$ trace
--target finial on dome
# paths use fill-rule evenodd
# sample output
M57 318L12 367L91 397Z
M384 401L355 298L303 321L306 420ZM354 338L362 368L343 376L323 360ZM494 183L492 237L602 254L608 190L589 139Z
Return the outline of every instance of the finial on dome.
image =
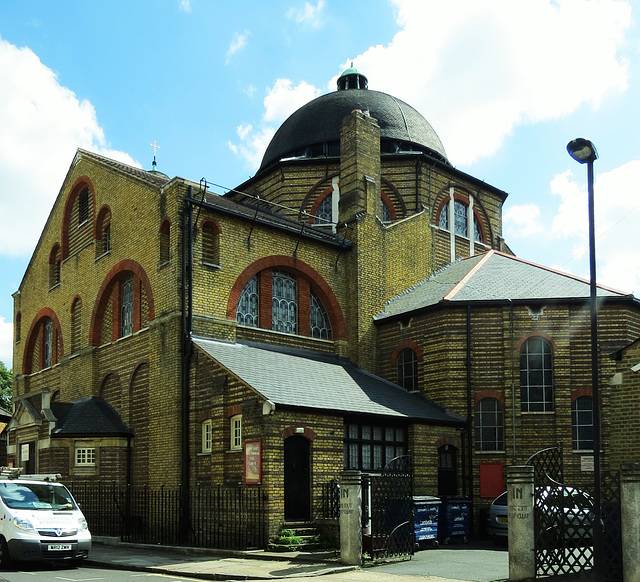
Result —
M338 79L337 86L338 91L352 89L368 89L368 80L366 76L358 72L358 70L354 67L352 62L350 67L343 72Z

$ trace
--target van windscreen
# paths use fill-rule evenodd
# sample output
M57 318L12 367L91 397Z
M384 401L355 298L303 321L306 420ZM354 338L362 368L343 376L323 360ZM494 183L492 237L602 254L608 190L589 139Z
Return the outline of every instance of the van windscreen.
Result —
M15 509L56 510L72 510L77 509L73 499L67 489L63 486L50 483L23 483L10 481L12 482L0 482L0 495L5 504L10 508Z

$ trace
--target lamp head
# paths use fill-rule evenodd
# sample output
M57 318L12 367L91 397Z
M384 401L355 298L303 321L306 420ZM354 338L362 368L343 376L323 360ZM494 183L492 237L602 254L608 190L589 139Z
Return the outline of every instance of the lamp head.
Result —
M598 157L596 148L590 140L583 138L578 138L571 141L567 146L567 151L572 158L580 163L586 163L595 161Z

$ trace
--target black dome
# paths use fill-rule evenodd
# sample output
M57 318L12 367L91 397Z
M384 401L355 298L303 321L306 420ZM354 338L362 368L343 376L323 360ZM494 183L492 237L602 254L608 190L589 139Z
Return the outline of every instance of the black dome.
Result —
M385 93L364 89L346 89L321 96L306 104L291 115L277 131L266 150L258 173L283 158L300 156L305 157L317 157L331 155L338 155L341 125L345 117L355 109L368 110L369 114L378 121L381 132L381 145L382 153L393 153L411 151L422 151L448 164L445 150L437 134L424 117L408 104Z

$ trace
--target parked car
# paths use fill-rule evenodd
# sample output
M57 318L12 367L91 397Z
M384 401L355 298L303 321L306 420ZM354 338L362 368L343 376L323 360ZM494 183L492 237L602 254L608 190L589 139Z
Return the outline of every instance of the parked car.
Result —
M63 484L54 481L55 477L33 476L25 476L0 478L0 526L0 566L6 568L13 560L66 560L78 564L87 557L91 548L91 535L88 529L86 520L69 491Z
M508 532L508 519L507 496L507 492L504 492L495 499L491 504L489 511L489 521L487 527L487 532L497 544L506 543Z
M547 532L555 537L562 536L566 540L578 541L591 539L594 514L594 503L592 497L587 493L577 488L560 486L554 487L548 486L543 488L536 488L536 506L537 514ZM487 532L497 543L506 541L508 537L508 515L507 492L503 492L490 505Z
M571 487L554 487L548 486L536 492L536 509L541 512L539 518L543 523L546 531L557 539L561 537L566 541L589 541L592 537L594 515L594 502L592 497L584 491Z

